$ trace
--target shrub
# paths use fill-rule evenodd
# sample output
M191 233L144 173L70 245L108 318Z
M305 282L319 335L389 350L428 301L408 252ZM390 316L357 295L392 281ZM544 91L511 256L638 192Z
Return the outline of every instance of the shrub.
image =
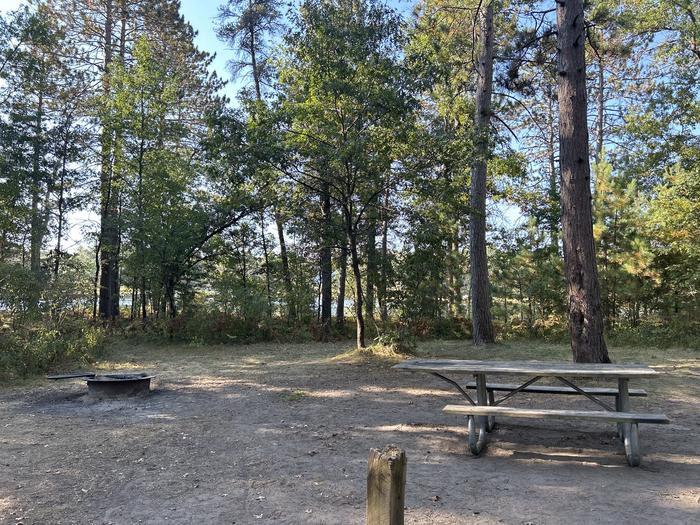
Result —
M48 322L29 324L13 330L6 330L0 333L0 378L7 380L27 377L34 374L44 373L52 368L60 366L84 366L92 363L102 350L106 340L105 330L84 320L76 319L64 320L59 323Z
M276 318L270 319L266 317L245 319L237 315L202 308L183 313L172 319L149 321L145 324L133 323L129 325L126 334L131 336L152 338L152 340L173 341L194 344L248 344L258 342L280 341L287 342L307 342L314 339L314 332L318 330L310 323L288 323L282 319Z
M387 330L380 333L374 340L374 346L381 347L397 354L402 354L413 355L416 350L416 339L412 332L404 325L399 324L392 327Z
M677 347L700 349L700 323L683 321L684 322L643 322L636 326L618 326L607 334L609 343L616 346L650 346L662 348Z

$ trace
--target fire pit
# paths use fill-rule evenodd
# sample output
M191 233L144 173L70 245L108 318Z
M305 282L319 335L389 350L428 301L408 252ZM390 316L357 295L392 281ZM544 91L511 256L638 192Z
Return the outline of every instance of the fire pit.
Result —
M47 376L47 379L60 380L81 378L87 380L88 394L94 397L100 398L113 397L123 397L145 395L150 392L150 381L155 376L144 373L116 373L98 374L87 372L76 372L72 373Z
M87 378L88 393L93 396L98 397L118 397L144 395L150 392L150 381L154 377L145 373L123 373L119 374L106 374L96 375L91 378Z

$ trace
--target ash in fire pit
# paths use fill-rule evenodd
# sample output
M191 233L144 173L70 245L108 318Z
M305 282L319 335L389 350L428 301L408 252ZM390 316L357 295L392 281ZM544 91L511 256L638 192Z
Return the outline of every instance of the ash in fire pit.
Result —
M101 398L106 397L121 397L128 396L145 395L150 392L150 381L154 377L145 373L124 373L118 374L106 374L96 375L87 379L88 393L92 396Z

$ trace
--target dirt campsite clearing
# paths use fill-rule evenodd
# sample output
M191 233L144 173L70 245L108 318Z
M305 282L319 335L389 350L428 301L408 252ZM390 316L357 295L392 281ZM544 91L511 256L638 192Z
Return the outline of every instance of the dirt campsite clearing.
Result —
M417 524L697 523L700 506L700 354L691 350L612 349L617 362L645 362L663 373L658 379L636 381L650 396L633 400L634 409L667 413L672 424L642 426L640 434L644 457L641 468L628 468L613 425L562 421L503 420L491 435L487 450L478 458L468 454L464 419L440 412L444 404L464 402L447 384L427 375L402 373L390 368L395 361L363 358L349 351L349 344L260 345L216 347L125 345L114 346L98 370L144 370L156 374L149 396L119 400L96 400L87 395L85 382L36 380L0 388L0 523L5 524L359 524L364 523L367 458L370 448L394 444L404 449L408 458L405 522ZM465 342L435 342L419 345L420 356L503 359L567 359L565 346L513 342L478 351ZM573 396L559 396L557 403L582 404ZM546 407L551 397L540 395L536 401ZM528 396L517 396L513 404L529 402Z

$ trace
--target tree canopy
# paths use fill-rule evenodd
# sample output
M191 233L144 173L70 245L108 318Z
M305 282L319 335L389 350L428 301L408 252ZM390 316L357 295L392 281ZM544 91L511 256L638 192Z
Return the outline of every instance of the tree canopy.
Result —
M606 360L604 339L648 330L671 342L677 334L699 334L700 247L696 231L700 221L700 9L692 1L587 1L576 18L577 35L557 27L556 2L420 0L410 16L379 0L304 0L286 11L267 0L226 0L213 23L230 67L221 77L213 71L213 50L199 50L177 0L30 0L0 18L0 316L12 326L81 319L192 340L233 341L314 337L324 340L348 337L353 323L357 345L422 336L471 337L479 344L510 337L566 337L568 325L578 359ZM221 95L228 76L239 89L234 101ZM599 349L578 355L576 348Z

